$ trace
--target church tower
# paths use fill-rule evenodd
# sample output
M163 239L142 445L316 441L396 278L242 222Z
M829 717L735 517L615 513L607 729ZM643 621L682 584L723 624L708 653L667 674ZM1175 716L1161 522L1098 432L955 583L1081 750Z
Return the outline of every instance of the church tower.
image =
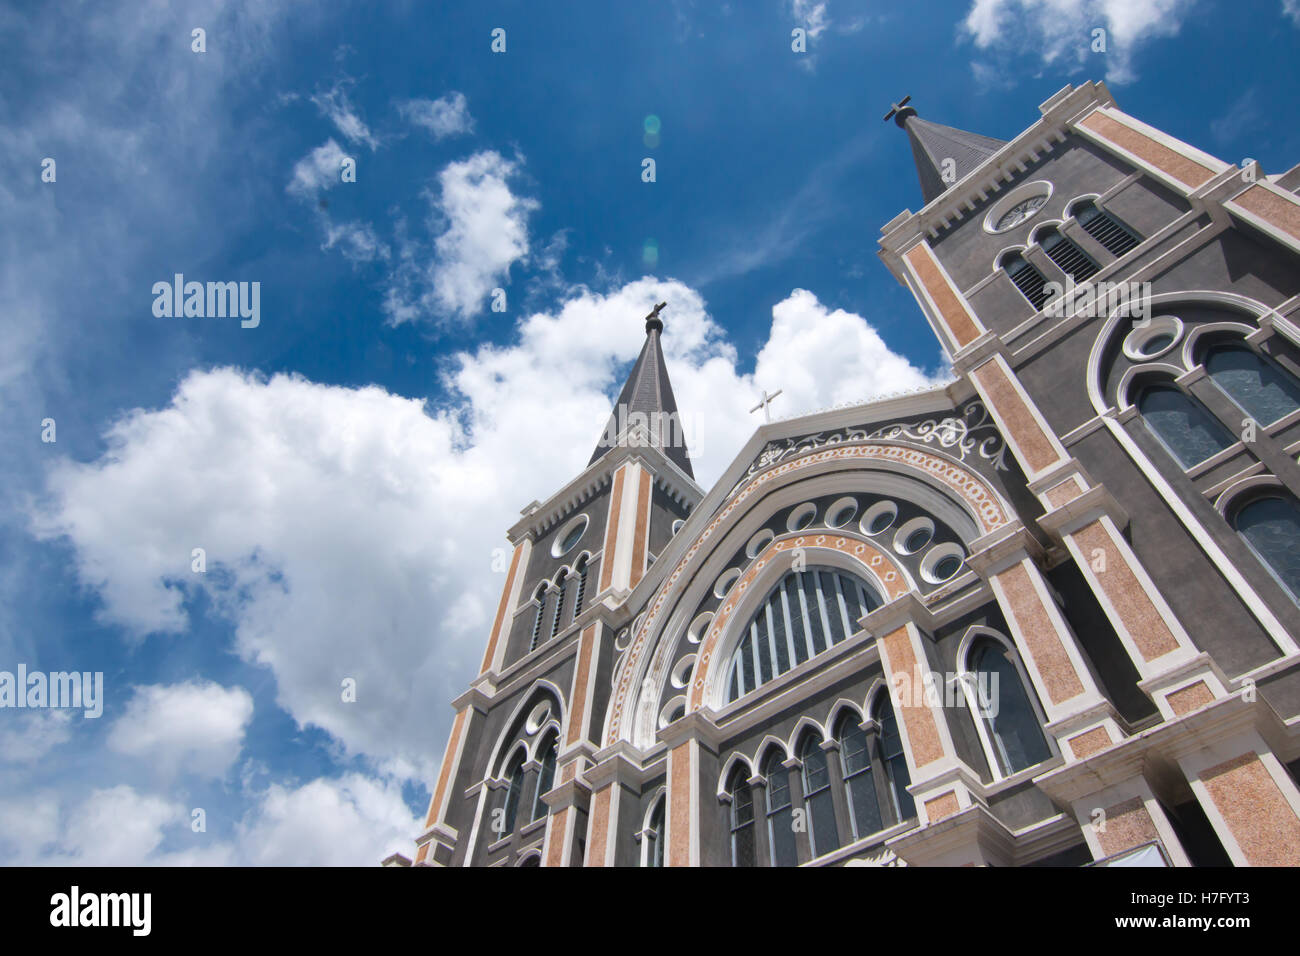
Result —
M660 341L662 302L645 318L646 339L585 470L546 501L529 505L508 535L513 551L478 679L454 705L457 711L442 768L435 785L425 832L418 839L416 864L488 865L509 859L511 865L580 865L587 832L589 786L583 778L597 747L609 687L615 632L627 624L628 611L622 604L704 494L696 484Z
M514 550L479 675L460 698L416 865L574 866L1300 865L1300 195L1300 165L1278 175L1221 161L1119 110L1104 85L1087 82L1049 97L1032 125L1005 141L923 120L905 98L887 114L908 135L923 203L884 224L877 254L913 297L953 364L951 383L760 425L710 490L695 485L660 347L662 304L646 318L646 342L584 472L509 529Z

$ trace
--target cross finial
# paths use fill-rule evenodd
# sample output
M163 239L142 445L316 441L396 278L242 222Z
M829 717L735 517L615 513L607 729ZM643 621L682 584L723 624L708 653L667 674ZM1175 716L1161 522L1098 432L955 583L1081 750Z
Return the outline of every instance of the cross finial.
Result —
M763 390L763 398L760 403L750 410L751 414L757 411L761 408L764 412L765 422L770 422L770 406L773 399L782 394L783 389L780 389L770 394Z
M664 325L659 317L660 312L667 306L666 302L661 302L655 306L646 318L646 330L648 334L651 331L661 331Z
M911 98L909 94L896 103L892 104L890 110L884 117L884 121L888 121L892 118L896 120L897 124L902 127L909 116L916 115L916 110L908 105Z

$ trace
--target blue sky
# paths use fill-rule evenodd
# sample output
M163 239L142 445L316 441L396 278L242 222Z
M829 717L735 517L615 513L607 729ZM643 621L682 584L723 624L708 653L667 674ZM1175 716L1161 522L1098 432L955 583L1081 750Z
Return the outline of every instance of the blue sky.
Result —
M640 319L654 301L667 300L665 345L698 476L707 487L749 436L758 390L781 388L780 416L929 384L945 377L943 359L915 305L874 256L880 225L921 201L905 136L881 116L905 93L924 117L999 138L1016 136L1063 84L1106 78L1122 109L1229 162L1253 157L1274 174L1300 160L1300 5L1285 0L982 0L919 4L825 2L574 4L6 3L0 18L0 434L5 446L0 538L0 669L103 671L104 716L0 709L0 860L8 862L366 864L412 844L452 716L448 703L474 676L502 580L495 557L522 505L548 496L584 466L643 334ZM194 281L259 282L261 320L154 316L152 287L179 272ZM1107 53L1088 50L1094 27L1107 29ZM807 54L790 50L793 28L807 30ZM342 159L355 161L356 182L340 181ZM642 182L643 158L656 160L656 182ZM41 442L42 420L54 419L57 441ZM505 53L489 49L496 27L505 30ZM56 181L42 182L43 159L55 159ZM207 571L192 570L193 548L204 549ZM356 701L342 701L343 680L356 680ZM205 30L205 52L193 52L192 29ZM505 311L489 310L494 289L505 291Z

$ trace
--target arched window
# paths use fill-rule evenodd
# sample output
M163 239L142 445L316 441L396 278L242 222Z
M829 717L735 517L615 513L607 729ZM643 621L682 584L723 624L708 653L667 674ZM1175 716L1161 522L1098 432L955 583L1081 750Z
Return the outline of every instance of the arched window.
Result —
M815 735L810 733L804 737L800 750L804 796L809 818L809 838L813 857L833 851L840 846L830 785L829 769L825 753Z
M731 796L730 819L730 833L732 865L736 867L751 867L755 865L754 809L751 787L745 772L747 768L739 762L732 771L729 789Z
M793 810L788 767L784 767L784 754L774 747L768 753L762 765L762 771L767 781L767 818L771 865L777 867L797 866L797 852L793 826Z
M1100 270L1097 263L1076 244L1061 234L1057 227L1051 227L1040 233L1038 242L1047 255L1069 276L1077 283L1085 282Z
M508 783L504 800L504 827L503 834L513 832L516 825L519 806L522 795L524 780L524 753L521 747L515 754L510 763L507 771Z
M1035 266L1030 263L1017 251L1003 257L999 264L1014 284L1037 311L1042 309L1049 296L1045 290L1046 278Z
M1211 380L1245 412L1260 424L1269 425L1300 408L1300 384L1270 360L1243 344L1220 344L1212 347L1207 353L1204 364Z
M560 628L563 608L565 602L567 573L562 570L558 576L554 590L556 595L556 603L554 608L550 633L552 639L557 635Z
M542 798L553 786L556 767L558 744L558 736L553 731L543 743L541 749L542 757L534 800L532 815L533 820L539 819L548 812L548 807Z
M858 629L857 620L882 603L873 589L860 578L832 568L810 568L790 572L774 587L747 626L731 657L728 680L728 701L735 700L792 668L838 644Z
M1112 214L1099 208L1094 201L1090 200L1074 205L1073 214L1083 229L1116 257L1122 256L1137 246L1140 241L1139 235Z
M589 566L589 558L585 553L579 559L576 565L576 590L571 619L576 620L582 610L587 582Z
M840 746L840 756L845 790L853 828L853 839L861 839L884 828L873 773L872 748L867 733L863 729L856 713L848 711L839 719L835 734Z
M907 788L911 782L901 737L888 692L879 692L871 714L880 727L880 745L881 759L887 780L893 818L892 823L897 823L915 816L916 812L913 799Z
M1238 508L1233 515L1232 525L1269 570L1289 592L1294 600L1300 603L1300 507L1291 495L1271 494L1264 497L1259 497Z
M537 604L534 623L530 640L529 651L535 650L539 645L541 638L542 628L547 596L547 586L544 582L538 588L533 597Z
M1144 421L1156 437L1185 469L1189 469L1232 445L1235 439L1217 419L1213 418L1198 401L1172 385L1153 385L1145 388L1140 394L1137 404Z
M650 867L663 867L664 863L665 831L665 820L666 798L661 796L656 803L650 817L648 828L645 837L649 842L646 851L645 857L646 865Z
M1017 666L1002 643L989 637L980 637L972 644L967 655L967 670L973 679L968 686L973 710L982 727L1000 775L1008 776L1041 762L1051 755L1035 709L1021 680Z

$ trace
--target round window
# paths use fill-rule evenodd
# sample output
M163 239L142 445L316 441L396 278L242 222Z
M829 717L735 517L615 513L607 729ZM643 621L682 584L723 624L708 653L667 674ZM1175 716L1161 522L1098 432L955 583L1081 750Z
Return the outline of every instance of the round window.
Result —
M787 521L787 530L791 532L802 530L811 524L816 515L816 506L809 501L793 509Z
M1168 315L1151 318L1143 324L1134 326L1124 339L1122 348L1126 357L1135 362L1147 361L1162 356L1171 350L1182 337L1183 331L1183 324L1178 318Z
M917 517L908 521L899 528L894 537L894 548L898 553L908 555L917 553L926 547L932 539L934 534L934 525L930 519L923 517Z
M914 553L925 547L929 542L932 535L928 528L919 528L908 535L905 541L905 550L910 553Z
M552 556L559 557L571 551L580 541L588 526L589 520L586 514L576 517L566 524L556 536L551 551Z
M861 523L861 529L867 534L871 536L877 535L888 529L893 523L897 515L897 506L891 501L881 501L871 506L867 511Z
M849 523L856 515L858 508L856 500L850 496L836 500L828 509L826 521L827 526L833 528L840 528Z
M1052 183L1045 181L1034 181L1015 188L994 204L984 219L983 227L986 232L993 234L1000 234L1011 230L1032 218L1046 205L1053 192Z
M965 553L961 546L953 541L937 545L929 550L922 561L920 569L922 578L932 584L941 584L955 577L964 565Z
M941 581L946 580L954 576L961 567L962 561L960 557L953 555L946 555L934 564L934 576Z

